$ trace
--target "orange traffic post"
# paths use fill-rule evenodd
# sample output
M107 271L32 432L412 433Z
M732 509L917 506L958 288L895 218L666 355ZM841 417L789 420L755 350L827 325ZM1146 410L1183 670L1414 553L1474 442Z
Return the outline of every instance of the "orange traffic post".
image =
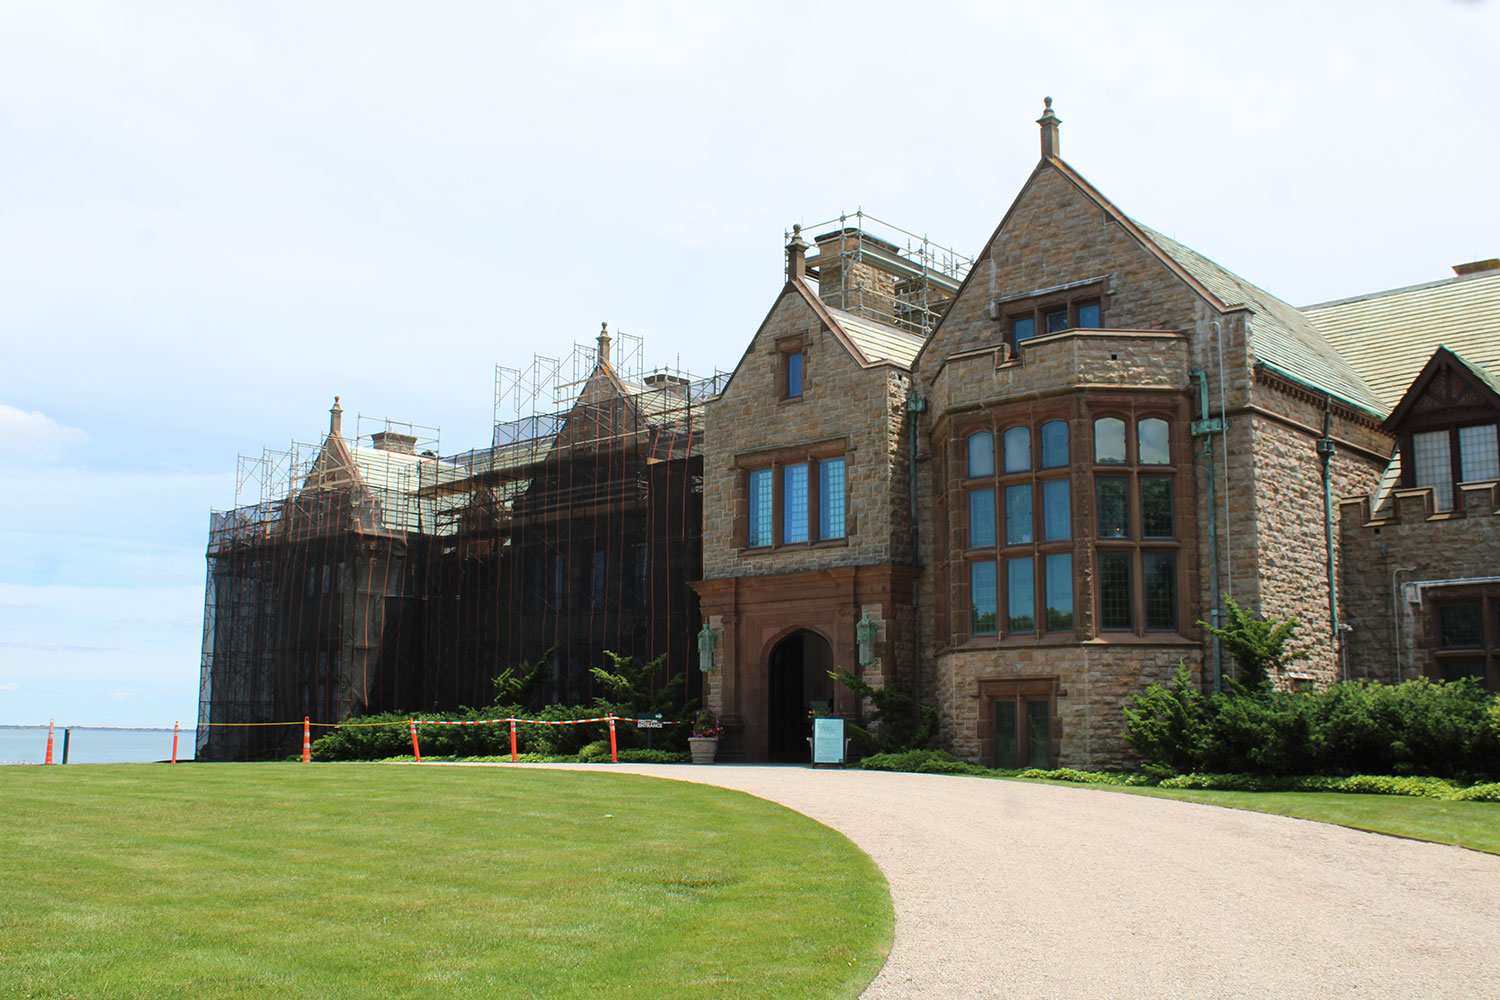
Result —
M303 745L302 752L302 763L310 763L310 721L309 717L304 717Z
M610 743L612 762L618 762L616 732L616 723L614 715L610 715L608 718Z
M54 763L54 720L49 720L49 724L45 755L44 764L50 765Z
M421 763L421 757L415 720L409 719L410 732L414 755L417 763Z
M512 763L517 762L517 733L515 720L513 718L509 720L510 724L510 744L512 756Z
M176 720L174 724L171 759L171 763L175 764L177 761L178 745L180 725L180 720Z

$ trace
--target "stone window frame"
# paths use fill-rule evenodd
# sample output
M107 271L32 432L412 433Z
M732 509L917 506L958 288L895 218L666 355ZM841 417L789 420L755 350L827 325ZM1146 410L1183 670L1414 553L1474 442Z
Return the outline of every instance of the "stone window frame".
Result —
M1078 593L1078 501L1072 469L1075 452L1071 400L1052 405L996 408L965 416L953 424L949 432L963 501L950 507L950 516L959 520L961 568L954 581L968 624L964 630L972 642L988 644L1025 644L1062 637L1069 641L1076 641L1080 619ZM1048 629L1046 562L1048 555L1068 554L1072 562L1072 626L1064 630ZM1032 629L1009 630L1009 560L1031 560ZM995 565L996 622L994 631L975 632L971 583L974 563L987 561ZM1067 538L1044 540L1044 483L1057 480L1069 481L1069 532ZM1006 487L1025 485L1031 486L1031 540L1010 544L1006 531ZM985 488L994 492L994 545L970 546L969 494ZM1069 429L1068 462L1042 469L1042 426L1059 420ZM1030 466L1026 471L1005 472L1004 433L1020 425L1029 428ZM969 476L969 443L973 434L989 432L994 453L990 475Z
M1431 680L1444 680L1448 675L1447 665L1455 661L1481 659L1485 667L1485 688L1491 692L1500 692L1500 586L1476 584L1444 590L1423 608L1429 660L1425 673ZM1482 639L1478 645L1460 646L1445 646L1442 626L1442 612L1444 608L1464 605L1478 605Z
M1013 358L1018 352L1021 341L1017 341L1015 327L1018 320L1031 319L1033 323L1030 339L1079 328L1079 311L1082 306L1097 305L1099 312L1098 326L1087 329L1104 329L1107 323L1108 303L1108 277L1100 278L1067 287L999 300L994 305L1001 323L1003 339ZM1048 315L1066 310L1068 325L1057 331L1048 331L1045 327Z
M1117 405L1103 404L1088 408L1085 422L1090 434L1086 452L1091 470L1089 481L1091 543L1094 549L1094 635L1101 637L1129 635L1182 635L1186 616L1185 562L1182 556L1185 512L1183 500L1184 477L1192 475L1191 462L1183 462L1187 424L1166 406L1133 408ZM1148 626L1145 578L1146 556L1165 553L1174 557L1174 584L1172 625ZM1103 624L1104 592L1104 559L1111 554L1128 554L1130 563L1129 592L1130 626L1106 628ZM1171 482L1173 531L1171 537L1146 536L1141 490L1142 479L1167 479ZM1127 479L1126 537L1099 537L1097 494L1100 479ZM1097 421L1113 417L1125 423L1125 463L1098 463L1095 442ZM1138 426L1150 418L1164 420L1167 426L1169 463L1141 463Z
M851 507L851 459L853 451L846 436L741 454L734 459L737 502L732 532L734 549L741 555L846 547L856 530L856 519ZM820 521L821 483L818 473L820 461L835 458L844 459L844 535L826 540L818 538ZM784 542L785 467L804 464L808 466L808 541ZM749 547L749 483L751 472L766 469L772 470L772 543L766 546Z
M808 396L809 380L808 361L810 337L807 331L777 337L774 346L776 357L776 396L779 404L788 404L800 402ZM792 354L801 358L800 391L794 395L790 392L789 374Z

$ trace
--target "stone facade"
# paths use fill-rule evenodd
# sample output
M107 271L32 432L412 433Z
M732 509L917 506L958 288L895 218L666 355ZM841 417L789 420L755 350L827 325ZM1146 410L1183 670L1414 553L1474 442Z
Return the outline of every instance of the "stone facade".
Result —
M1372 538L1396 523L1346 505L1338 523L1337 499L1375 490L1396 441L1379 401L1298 311L1126 216L1056 156L1056 120L1043 117L1043 158L968 271L944 317L909 363L871 364L803 277L800 234L789 247L789 280L707 420L704 611L721 642L710 702L732 720L732 752L757 760L772 744L766 717L782 642L804 633L845 670L856 661L860 621L878 629L873 660L856 670L876 687L894 682L938 708L942 744L966 758L995 764L1127 766L1121 709L1150 684L1168 681L1182 664L1204 688L1217 688L1234 669L1201 624L1219 614L1222 594L1273 618L1297 618L1304 656L1277 684L1327 684L1381 652L1374 632L1341 646L1340 617L1376 620L1391 596L1372 567L1402 561ZM846 536L826 542L747 545L749 471L845 456L849 517ZM1467 524L1451 543L1493 547L1500 518L1476 516L1486 501L1465 493L1470 512L1419 521ZM846 302L849 283L889 296L889 276L850 271L844 263L836 287ZM805 353L805 391L787 399L784 368L788 350ZM857 719L870 709L841 688L825 702L830 711ZM1419 649L1433 628L1414 619L1406 632ZM819 242L841 247L856 236L842 229Z

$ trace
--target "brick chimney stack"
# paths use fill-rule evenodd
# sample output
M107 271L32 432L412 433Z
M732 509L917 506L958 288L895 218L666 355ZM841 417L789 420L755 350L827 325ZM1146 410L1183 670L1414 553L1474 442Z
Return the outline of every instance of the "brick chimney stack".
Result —
M792 231L792 237L786 246L787 268L788 279L802 279L806 277L806 267L805 254L810 245L801 237L801 224L794 224Z
M1061 123L1061 119L1056 116L1052 108L1053 99L1049 96L1044 98L1045 109L1041 117L1036 121L1041 127L1041 154L1043 159L1060 158L1060 148L1058 132L1058 127Z
M330 435L333 436L341 435L341 418L343 411L339 404L339 397L335 396L334 403L330 410Z

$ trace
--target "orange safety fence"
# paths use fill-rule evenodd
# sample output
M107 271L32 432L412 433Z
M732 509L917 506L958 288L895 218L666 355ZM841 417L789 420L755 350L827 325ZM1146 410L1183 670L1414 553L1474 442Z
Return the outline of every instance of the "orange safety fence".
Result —
M612 762L618 762L616 723L626 722L653 729L663 727L661 718L645 719L607 715L598 717L561 720L530 719L515 717L467 720L432 720L412 718L402 720L371 722L314 723L306 716L300 723L303 730L302 763L311 763L311 727L330 729L405 725L409 728L415 757L418 764L422 760L417 726L455 726L508 724L510 728L510 746L513 763L518 761L517 724L560 726L608 722ZM298 721L251 723L209 722L199 723L197 728L217 727L296 726ZM54 723L50 721L47 725L10 727L16 729L48 729L45 764L53 764L53 739ZM177 763L180 722L173 722L171 763ZM109 727L113 728L154 730L159 727ZM27 763L19 761L1 763Z

